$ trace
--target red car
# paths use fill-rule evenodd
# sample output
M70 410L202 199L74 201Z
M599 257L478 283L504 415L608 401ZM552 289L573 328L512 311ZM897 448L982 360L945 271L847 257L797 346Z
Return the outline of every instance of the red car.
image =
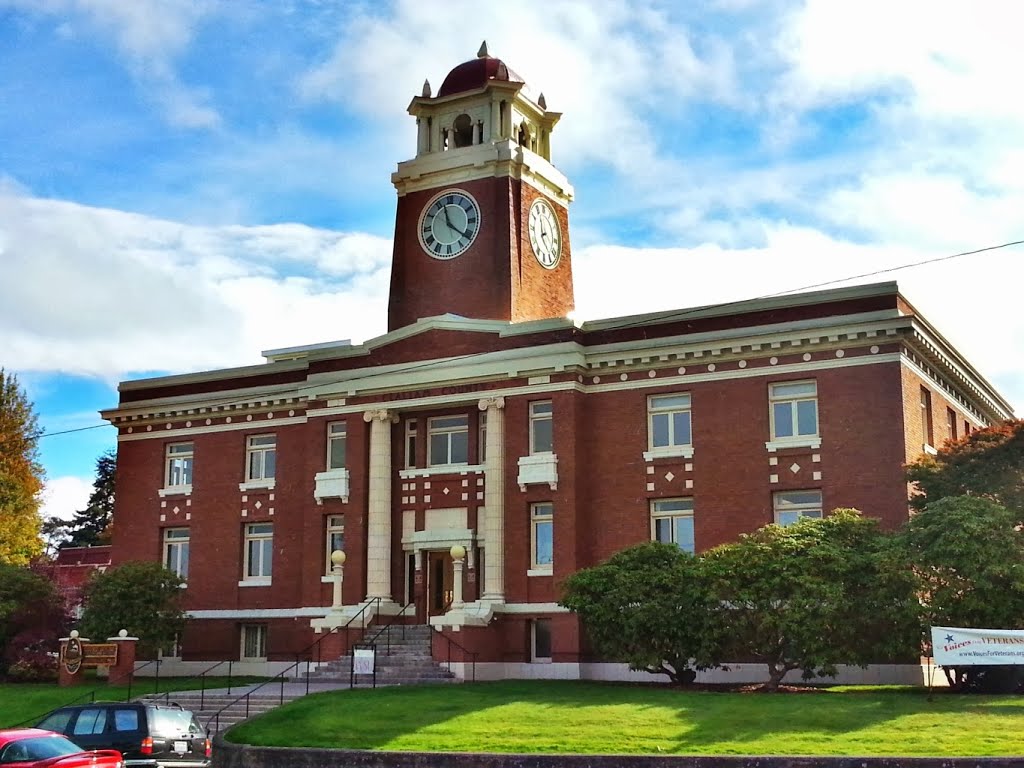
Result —
M62 735L50 731L32 728L0 730L0 768L124 768L121 752L114 750L103 750L85 751Z

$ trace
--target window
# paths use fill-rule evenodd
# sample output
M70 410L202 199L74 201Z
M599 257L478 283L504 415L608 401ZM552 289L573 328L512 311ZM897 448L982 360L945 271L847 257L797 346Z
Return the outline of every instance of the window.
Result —
M549 502L531 504L533 569L551 569L553 562L553 504Z
M405 468L416 468L416 452L418 423L418 419L408 419L405 424Z
M325 545L326 549L325 558L325 575L332 575L332 569L331 554L337 550L344 550L344 515L330 515L326 517L325 538Z
M779 492L774 494L774 505L775 523L784 526L795 523L802 517L822 518L822 496L820 490L811 490L809 491L797 491Z
M114 731L119 732L132 732L140 730L139 714L139 710L135 708L113 708Z
M269 523L258 523L245 525L244 581L252 582L269 583L271 578L271 573L273 546L273 525Z
M551 401L530 402L530 455L549 453L553 453L553 409Z
M534 662L550 662L552 657L551 644L551 619L534 619L531 623L531 660Z
M166 457L165 488L190 488L192 484L193 466L193 442L185 443L169 444L166 448Z
M107 717L107 710L104 708L88 708L80 711L74 726L72 733L77 736L102 734L105 729Z
M954 410L950 408L947 408L947 422L948 438L955 441L958 437L957 422L957 416Z
M274 480L276 471L276 436L272 435L250 436L247 442L247 481L257 481Z
M925 444L929 446L934 446L934 441L932 411L931 394L927 388L921 386L920 395L921 423L922 434Z
M689 498L651 500L651 515L652 539L659 542L676 544L681 550L691 553L695 553L695 546L693 512L693 500Z
M189 562L189 547L190 537L188 528L166 528L164 532L163 540L164 544L164 567L173 572L183 579L187 579Z
M770 385L772 440L792 439L818 435L817 398L816 382L812 381L779 383Z
M327 449L327 470L342 469L346 468L346 424L342 422L328 424Z
M486 412L480 412L478 420L478 463L483 464L486 460L486 441L487 423Z
M649 433L649 447L653 450L692 446L691 417L691 399L689 394L672 394L660 396L652 396L648 398Z
M438 417L429 419L428 424L429 439L428 448L428 466L439 466L468 463L468 416L462 416Z
M966 436L970 434L972 430L971 425L968 421L964 420L964 435Z
M244 660L266 660L267 625L242 625L241 630L241 658Z

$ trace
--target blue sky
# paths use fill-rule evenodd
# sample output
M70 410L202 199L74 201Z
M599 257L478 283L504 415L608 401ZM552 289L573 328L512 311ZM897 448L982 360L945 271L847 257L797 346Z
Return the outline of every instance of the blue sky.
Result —
M687 3L629 0L518 0L514 4L467 0L367 2L217 0L0 0L0 365L19 374L48 433L100 424L97 411L116 403L119 380L259 362L261 350L349 337L357 342L384 332L395 197L389 174L415 151L415 123L404 111L426 78L437 88L450 68L474 56L482 40L564 115L553 136L553 160L577 187L571 217L578 317L588 319L754 297L1024 238L1024 104L1018 96L1024 53L1015 36L1024 24L1024 8L1005 2L721 0ZM1018 409L1024 412L1024 321L1016 311L1024 246L1018 246L887 274L919 308ZM45 437L41 449L49 480L45 512L66 516L85 503L97 455L114 444L112 427Z

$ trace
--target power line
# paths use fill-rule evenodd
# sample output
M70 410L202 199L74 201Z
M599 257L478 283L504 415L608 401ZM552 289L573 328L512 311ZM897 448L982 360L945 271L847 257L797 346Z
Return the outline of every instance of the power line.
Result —
M720 303L714 306L721 307L734 306L757 300L776 297L903 270L1024 244L1024 239L1004 243L932 258L821 282L746 299ZM482 356L490 352L478 352L437 360L429 360L407 365L401 369L384 372L370 373L361 377L365 379L377 376L392 375L397 372L405 373L424 368ZM53 432L44 432L39 438L81 432L111 426L108 422L89 426ZM662 322L681 319L704 310L705 306L668 313L660 318ZM251 398L239 400L230 400L212 403L218 407L240 405L249 402ZM647 324L650 320L639 320L634 323L623 324L618 328L629 328Z

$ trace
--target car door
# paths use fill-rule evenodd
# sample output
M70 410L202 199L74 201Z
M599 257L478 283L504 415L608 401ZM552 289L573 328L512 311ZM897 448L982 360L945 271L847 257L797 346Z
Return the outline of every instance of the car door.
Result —
M107 727L109 716L109 709L105 706L88 706L80 709L77 716L70 725L70 730L65 732L69 739L86 750L110 748Z
M126 759L135 759L141 756L140 749L146 730L146 724L143 717L143 708L135 705L110 705L109 747L120 751Z

